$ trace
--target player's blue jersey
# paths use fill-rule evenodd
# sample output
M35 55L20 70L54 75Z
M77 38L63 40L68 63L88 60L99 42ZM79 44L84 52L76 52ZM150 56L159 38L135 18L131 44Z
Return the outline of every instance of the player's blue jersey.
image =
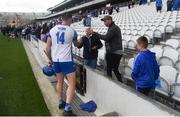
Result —
M56 25L55 27L50 30L49 35L51 37L52 43L51 54L53 62L69 62L73 61L72 50L72 42L77 40L77 33L74 29L67 25L63 25L64 24L60 25Z

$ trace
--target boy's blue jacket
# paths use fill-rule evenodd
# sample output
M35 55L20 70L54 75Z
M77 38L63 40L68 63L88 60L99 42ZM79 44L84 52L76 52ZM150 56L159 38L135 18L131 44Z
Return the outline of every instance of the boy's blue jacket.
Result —
M136 87L143 88L150 88L155 87L155 79L156 81L159 77L159 71L160 73L158 62L157 64L155 53L150 52L152 51L146 50L148 51L143 51L139 52L139 53L135 59L134 66L134 68L133 68L131 76L136 83Z
M162 0L156 0L156 6L162 6Z

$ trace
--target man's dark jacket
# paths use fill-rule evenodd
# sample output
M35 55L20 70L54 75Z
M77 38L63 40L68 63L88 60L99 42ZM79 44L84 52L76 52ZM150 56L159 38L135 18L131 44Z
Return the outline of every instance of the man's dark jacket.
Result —
M84 47L83 54L84 59L97 59L98 55L98 49L102 48L103 45L100 40L98 36L93 34L90 38L90 40L88 37L84 36L82 37L83 41L83 42L79 48L80 48ZM95 46L96 46L96 49L95 50L91 49ZM91 44L90 42L91 40Z
M102 35L97 33L94 34L96 35L101 39L105 41L106 51L108 53L113 53L117 51L118 50L122 50L122 39L121 32L120 28L116 25L115 26L114 21L109 27L106 35Z

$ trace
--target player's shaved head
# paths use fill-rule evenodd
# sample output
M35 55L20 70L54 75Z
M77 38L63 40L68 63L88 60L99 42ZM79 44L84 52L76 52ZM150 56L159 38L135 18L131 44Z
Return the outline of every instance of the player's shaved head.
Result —
M68 19L72 19L72 15L70 14L66 14L62 15L62 20L67 21Z
M70 14L66 14L62 15L62 24L65 24L70 26L72 23L72 15Z

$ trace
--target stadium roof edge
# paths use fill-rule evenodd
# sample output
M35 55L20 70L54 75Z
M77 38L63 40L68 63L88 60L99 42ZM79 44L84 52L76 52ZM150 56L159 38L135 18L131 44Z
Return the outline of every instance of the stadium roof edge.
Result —
M83 4L79 6L75 6L75 7L64 10L50 15L44 17L40 17L36 19L38 20L41 20L50 18L60 15L64 13L70 12L76 10L89 6L103 2L107 1L105 0L99 0L97 1L93 1L86 3Z
M57 8L73 0L65 0L60 3L54 6L47 9L48 11L52 11Z

